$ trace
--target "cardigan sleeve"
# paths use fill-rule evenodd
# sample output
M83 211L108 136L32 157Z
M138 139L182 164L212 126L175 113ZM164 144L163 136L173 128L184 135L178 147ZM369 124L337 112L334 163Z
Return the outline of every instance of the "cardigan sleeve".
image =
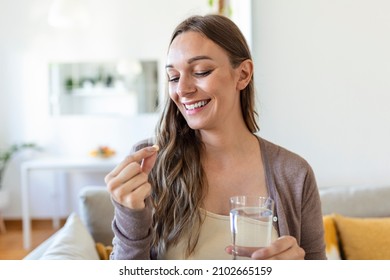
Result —
M151 259L151 246L152 236L151 232L152 222L152 210L149 202L143 210L133 210L125 207L114 201L113 201L115 208L115 215L112 224L112 228L114 233L113 248L110 259L116 260L135 259Z
M307 174L304 183L302 196L301 221L301 247L305 249L306 252L305 259L326 259L325 248L324 235L323 222L320 198L314 174L309 165Z
M110 259L120 260L129 259L151 259L152 228L152 209L150 200L146 200L146 205L144 209L140 210L135 210L127 208L112 200L115 208L115 215L112 224L112 228L114 233L113 248ZM131 153L132 153L153 143L153 139L145 139L132 146Z
M268 190L271 196L275 201L275 213L277 216L277 221L276 225L279 235L290 235L296 237L298 244L306 251L305 259L326 259L324 235L321 205L320 198L314 173L307 161L298 155L279 146L260 138L263 151L263 160L265 167Z

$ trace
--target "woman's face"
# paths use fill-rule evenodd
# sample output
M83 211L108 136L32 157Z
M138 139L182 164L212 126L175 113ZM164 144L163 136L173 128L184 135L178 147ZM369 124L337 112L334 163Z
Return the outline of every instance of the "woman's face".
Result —
M240 66L235 69L231 66L228 55L222 48L206 37L197 32L189 31L177 36L173 41L168 52L166 69L169 86L169 96L173 100L192 129L202 129L209 130L224 127L228 124L234 125L235 121L234 118L242 118L240 106L240 91L237 85L240 77L239 70Z

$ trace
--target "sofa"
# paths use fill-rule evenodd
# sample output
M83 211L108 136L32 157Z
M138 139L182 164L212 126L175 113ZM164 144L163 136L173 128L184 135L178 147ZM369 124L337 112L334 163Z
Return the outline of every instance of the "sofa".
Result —
M342 187L336 187L320 188L320 192L323 215L325 234L326 252L329 260L352 259L390 259L390 186L354 186ZM68 217L64 226L51 237L28 254L24 259L28 260L35 259L75 259L104 260L109 258L113 236L111 225L114 214L114 209L106 188L101 186L88 186L81 189L79 196L79 213L73 213Z
M320 188L320 192L324 224L326 249L328 259L367 260L390 259L390 185L384 185L382 186L354 186L340 187Z

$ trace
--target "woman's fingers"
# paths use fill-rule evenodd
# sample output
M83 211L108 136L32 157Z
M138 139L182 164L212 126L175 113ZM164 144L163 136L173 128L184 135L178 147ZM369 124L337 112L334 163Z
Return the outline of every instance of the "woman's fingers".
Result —
M291 236L282 236L274 242L270 246L262 248L256 251L251 255L252 259L265 259L274 260L279 259L290 260L297 259L303 260L305 255L305 251L298 245L296 239Z
M155 146L147 147L142 149L130 155L129 155L120 163L109 173L106 175L105 180L106 184L111 178L118 176L121 171L127 166L131 163L135 162L141 164L142 160L151 156L157 152L158 151L158 147L157 145Z
M105 178L106 185L108 190L111 194L113 199L124 206L133 209L141 209L145 207L145 200L151 193L151 186L148 180L148 174L154 165L157 157L158 145L144 148L128 156L109 173Z
M140 185L132 191L128 191L128 188L124 187L119 188L113 193L113 197L116 201L122 205L131 209L143 209L145 206L145 199L150 196L151 192L151 186L148 182L144 182L144 183Z
M141 174L141 167L139 163L135 162L131 162L126 166L115 176L108 177L106 180L107 187L110 193L114 191L118 188L126 184L127 189L128 193L132 191L139 186L135 185L134 186L129 188L129 184L127 184L126 183L138 175ZM142 176L146 178L147 179L145 176Z

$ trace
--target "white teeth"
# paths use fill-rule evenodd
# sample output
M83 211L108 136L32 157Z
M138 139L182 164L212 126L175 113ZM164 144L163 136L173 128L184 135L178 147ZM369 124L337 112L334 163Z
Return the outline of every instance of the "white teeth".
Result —
M193 104L187 105L185 105L185 106L187 110L191 110L201 107L205 106L208 102L206 101L201 101Z

